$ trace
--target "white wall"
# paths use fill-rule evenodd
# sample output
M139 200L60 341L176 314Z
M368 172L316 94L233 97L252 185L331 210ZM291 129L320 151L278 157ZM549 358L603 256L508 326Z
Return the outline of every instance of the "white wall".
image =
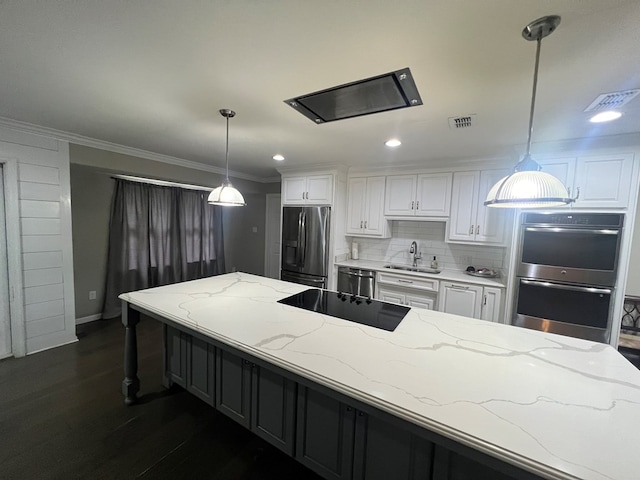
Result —
M627 295L640 296L640 208L636 208L636 213L634 229L632 240L628 274L625 294Z
M73 265L71 233L71 216L68 143L43 136L26 133L0 126L0 157L17 163L19 225L6 225L13 232L19 228L20 245L9 255L18 255L22 276L22 285L11 285L21 290L22 313L16 309L12 310L12 328L21 329L24 345L14 345L14 354L31 353L75 341L75 321ZM14 311L19 318L14 319Z

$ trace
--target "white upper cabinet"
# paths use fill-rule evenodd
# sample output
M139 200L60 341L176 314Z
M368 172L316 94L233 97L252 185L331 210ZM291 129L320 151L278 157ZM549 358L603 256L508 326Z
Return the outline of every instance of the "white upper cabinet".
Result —
M450 212L450 204L452 180L452 173L436 173L432 174L387 176L384 215L394 217L448 217Z
M356 177L348 179L347 220L346 234L350 235L379 237L390 237L390 232L389 223L384 217L383 212L383 208L385 185L385 176L377 177Z
M449 242L475 243L501 245L505 243L505 227L507 219L513 215L508 210L484 207L484 202L491 187L504 176L508 175L510 171L506 170L496 170L461 172L454 173L451 200L451 212L447 238Z
M600 207L611 208L624 208L628 206L632 177L633 155L629 154L615 155L580 157L577 160L572 196L577 196L575 207L586 208Z
M329 205L332 203L333 189L333 175L329 174L321 175L299 176L293 177L283 177L282 182L282 204L304 204Z
M598 155L594 156L536 159L541 166L543 171L552 174L562 181L567 188L570 196L578 199L571 205L575 208L627 208L632 180L633 154L613 154L611 155Z

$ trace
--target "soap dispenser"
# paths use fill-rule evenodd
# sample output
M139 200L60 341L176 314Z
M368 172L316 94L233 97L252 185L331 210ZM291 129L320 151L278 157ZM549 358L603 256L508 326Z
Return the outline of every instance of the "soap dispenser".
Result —
M437 270L438 268L438 262L435 256L434 255L430 265L431 269Z

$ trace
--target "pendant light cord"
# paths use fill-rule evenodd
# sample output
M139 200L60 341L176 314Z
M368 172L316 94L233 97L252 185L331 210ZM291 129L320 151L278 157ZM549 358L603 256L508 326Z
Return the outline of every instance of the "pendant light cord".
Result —
M537 45L535 62L533 83L531 103L529 121L529 129L528 138L525 157L530 157L530 152L533 130L533 124L534 116L535 104L537 89L537 85L539 62L541 46L542 39L542 35L539 35L536 41Z
M228 164L229 144L229 116L226 116L226 150L225 154L226 162L226 184L230 183L229 179L228 170Z

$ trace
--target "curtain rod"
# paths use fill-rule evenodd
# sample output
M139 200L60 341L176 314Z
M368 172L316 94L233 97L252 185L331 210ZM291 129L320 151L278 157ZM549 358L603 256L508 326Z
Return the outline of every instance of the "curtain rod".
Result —
M142 177L131 176L129 175L115 174L110 177L116 179L122 179L135 182L142 183L151 184L161 186L167 186L176 187L194 190L212 191L214 188L197 185L179 183L170 181L166 181Z

